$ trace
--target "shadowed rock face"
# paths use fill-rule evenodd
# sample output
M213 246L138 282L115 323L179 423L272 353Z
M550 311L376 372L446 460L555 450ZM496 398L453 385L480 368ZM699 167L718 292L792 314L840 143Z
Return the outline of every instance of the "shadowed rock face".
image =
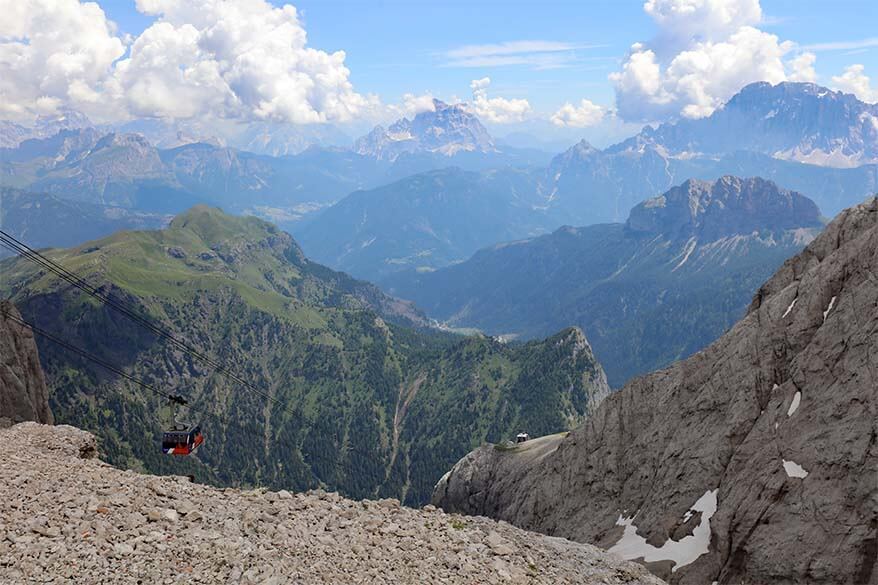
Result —
M0 304L0 427L10 422L34 421L46 424L53 424L53 418L48 402L48 392L32 331L6 317L7 313L20 318L20 314L11 302L3 301Z
M583 427L528 457L529 450L482 448L462 459L436 487L433 501L447 510L490 516L545 533L593 543L640 561L672 583L878 583L878 199L841 213L817 239L784 266L758 290L744 319L709 348L667 369L635 380L604 401Z

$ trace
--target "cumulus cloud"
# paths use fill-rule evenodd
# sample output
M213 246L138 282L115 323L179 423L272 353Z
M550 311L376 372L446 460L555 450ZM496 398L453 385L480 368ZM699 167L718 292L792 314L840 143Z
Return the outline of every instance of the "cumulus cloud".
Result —
M37 108L50 110L68 107L82 110L98 119L122 119L133 116L183 119L197 116L306 123L348 120L376 104L377 98L359 95L351 85L343 51L329 53L308 47L306 32L293 5L276 7L263 0L136 0L137 10L157 20L126 47L98 5L74 0L20 0L6 3L13 16L0 22L0 92L4 108L25 116L38 113Z
M487 90L491 82L489 76L472 81L470 85L473 97L472 102L466 106L477 116L491 123L501 124L519 122L525 119L532 109L527 99L508 99L500 97L489 98Z
M403 96L402 109L405 116L417 115L418 113L435 111L434 97L428 93L422 95L406 94Z
M815 82L817 78L816 71L814 65L816 61L816 55L809 52L804 52L791 59L787 62L789 71L788 80L796 82Z
M0 20L0 116L11 118L24 118L40 114L50 114L65 106L98 99L96 90L112 70L112 64L125 53L125 45L116 35L114 27L96 3L81 4L78 0L17 0L2 3L3 16Z
M836 89L853 94L863 101L871 103L878 102L878 88L872 88L869 77L865 73L865 67L861 64L854 64L845 68L843 74L839 76L833 76L832 81Z
M648 43L638 43L632 46L620 70L609 76L616 89L617 109L620 116L630 121L651 121L679 115L691 118L708 116L746 84L757 81L776 83L787 80L812 81L817 77L813 68L815 57L812 53L796 53L796 45L756 28L763 17L758 0L648 0L643 8L659 25L659 34Z
M551 116L550 121L555 125L561 127L586 127L594 125L600 122L604 116L604 111L602 107L586 99L582 99L578 107L569 102L565 103L562 107Z

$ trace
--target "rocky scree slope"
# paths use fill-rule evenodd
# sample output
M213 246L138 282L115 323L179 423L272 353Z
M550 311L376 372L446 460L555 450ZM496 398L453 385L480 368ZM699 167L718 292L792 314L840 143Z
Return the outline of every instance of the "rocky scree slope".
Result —
M477 328L488 334L530 339L573 325L584 329L613 387L620 387L633 376L653 371L706 347L742 317L755 290L788 258L801 250L823 227L818 210L812 200L762 179L727 176L715 181L690 180L633 208L627 223L561 228L550 235L496 245L479 251L467 261L431 272L407 271L386 278L382 284L393 295L412 300L430 316L452 327Z
M20 318L20 314L10 301L0 301L0 426L23 421L35 421L47 424L53 424L53 417L49 404L49 393L40 363L37 347L32 333L29 328L22 326L8 317Z
M671 367L633 381L604 401L582 427L542 448L538 456L486 447L469 454L437 485L433 501L448 511L488 515L540 532L594 543L642 563L673 583L878 583L878 248L878 199L842 212L803 252L786 262L757 292L746 315L734 328L707 349Z
M592 546L524 532L505 523L446 514L429 506L422 511L401 507L396 500L354 501L320 491L292 495L288 492L220 490L192 483L182 477L158 477L117 470L95 459L95 437L72 427L23 423L0 432L0 534L0 581L7 583L38 582L45 583L239 583L243 584L324 583L571 583L613 585L629 584L660 585L661 581L636 564L623 561Z

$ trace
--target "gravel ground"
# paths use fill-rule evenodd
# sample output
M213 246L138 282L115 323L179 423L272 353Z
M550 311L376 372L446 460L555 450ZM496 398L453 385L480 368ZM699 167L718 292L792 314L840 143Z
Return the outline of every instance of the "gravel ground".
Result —
M163 583L282 584L291 583L517 583L662 584L639 565L621 560L595 547L531 533L484 518L446 514L429 506L419 510L402 507L396 500L354 501L320 490L299 494L261 490L219 489L192 483L187 478L150 476L117 469L97 460L94 436L72 427L23 423L0 432L0 583Z

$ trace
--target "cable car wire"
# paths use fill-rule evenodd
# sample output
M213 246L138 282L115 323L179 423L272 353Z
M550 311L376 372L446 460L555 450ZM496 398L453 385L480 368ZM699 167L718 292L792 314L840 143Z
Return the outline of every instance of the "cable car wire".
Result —
M202 353L167 330L160 327L127 306L125 302L113 298L108 294L91 285L82 278L0 229L0 243L35 264L48 270L66 282L99 300L107 306L122 314L131 320L163 338L185 353L207 365L217 372L244 386L258 395L279 405L284 406L283 402L239 376L208 355Z
M93 362L142 388L150 391L172 402L178 397L162 390L126 372L121 368L83 349L72 344L28 321L18 317L6 311L0 311L4 317L30 329L34 333L49 340L58 345L78 355L83 358ZM196 409L202 416L213 419L219 423L229 423L218 415L201 409ZM148 423L138 416L143 423ZM187 406L190 411L194 410Z
M143 388L170 400L173 395L149 384L131 375L107 361L76 346L45 330L30 322L20 318L6 311L2 311L4 317L27 327L35 333L75 353L84 358L93 362Z

